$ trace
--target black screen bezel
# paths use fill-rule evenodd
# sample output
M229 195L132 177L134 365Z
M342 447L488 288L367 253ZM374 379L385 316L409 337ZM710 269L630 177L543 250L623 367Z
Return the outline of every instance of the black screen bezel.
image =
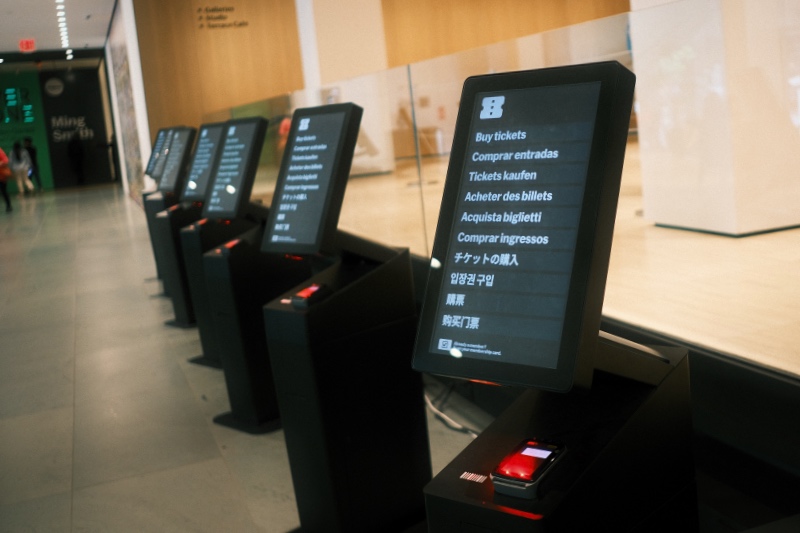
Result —
M208 192L219 156L225 135L225 122L218 122L203 124L198 128L195 143L195 147L189 167L188 167L181 196L181 201L187 202L204 201ZM220 131L220 136L216 146L212 155L208 171L209 175L205 183L204 187L193 190L189 190L189 180L195 161L197 147L200 141L203 129L216 129L217 127Z
M178 194L182 189L188 168L188 164L193 152L193 148L196 132L195 128L187 127L176 127L171 130L171 136L169 149L159 181L157 190L163 193L172 194ZM177 157L175 153L175 139L183 132L187 133L187 140L177 165L173 182L169 183L164 179L167 166Z
M220 153L217 158L208 187L203 209L203 217L213 219L233 219L242 215L242 208L250 199L262 150L264 146L268 121L261 117L247 117L249 118L233 119L225 123L226 130L221 140L220 147ZM240 181L234 209L227 211L209 211L211 197L216 176L221 160L222 149L228 136L227 129L232 126L242 124L256 124L250 152L247 156L243 171L239 179Z
M282 160L269 217L260 249L265 252L286 253L301 255L309 255L334 250L337 225L353 159L363 113L363 109L352 103L343 103L296 110L293 115L287 144ZM316 230L316 240L312 243L271 242L270 235L280 213L277 207L281 200L280 197L286 183L291 161L291 153L297 136L300 119L304 118L338 113L345 113L335 150L335 157L331 167L330 181L323 207L323 212Z
M464 84L433 249L432 263L421 315L413 362L415 370L442 375L565 392L574 387L589 388L592 377L594 349L598 333L620 183L635 77L617 62L600 63L471 77ZM444 258L448 257L451 246L449 240L457 213L459 187L465 164L477 95L481 93L503 92L540 87L582 84L600 82L600 89L574 257L571 271L566 310L557 365L555 369L465 357L457 358L430 351L439 301L443 296Z

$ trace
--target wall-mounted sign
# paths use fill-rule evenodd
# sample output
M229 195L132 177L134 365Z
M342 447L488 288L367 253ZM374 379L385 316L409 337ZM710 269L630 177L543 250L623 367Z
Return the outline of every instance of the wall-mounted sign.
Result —
M57 169L53 177L55 188L87 184L112 182L108 141L103 111L100 80L96 69L77 69L69 70L39 72L39 80L43 95L43 117L34 117L46 123L47 140L53 168Z
M215 5L203 7L197 9L197 20L199 29L229 29L234 28L239 29L249 26L249 21L240 19L236 14L236 10L235 6Z
M49 96L54 97L58 97L63 93L64 89L64 84L60 78L52 77L45 82L44 87L45 93Z
M28 87L7 87L3 89L3 100L0 106L0 121L5 124L12 124L16 123L25 124L29 124L35 122L35 112Z

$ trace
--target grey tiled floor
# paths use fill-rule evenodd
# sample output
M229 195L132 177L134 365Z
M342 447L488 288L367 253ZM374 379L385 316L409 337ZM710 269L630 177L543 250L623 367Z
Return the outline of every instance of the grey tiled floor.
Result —
M0 531L112 531L116 532L169 531L288 531L299 525L282 432L253 437L211 423L213 416L229 410L222 372L186 362L201 352L197 331L166 327L163 322L172 317L171 304L160 293L142 209L116 188L111 187L54 193L15 200L15 212L0 215ZM436 471L469 442L469 437L446 429L430 420L433 465Z

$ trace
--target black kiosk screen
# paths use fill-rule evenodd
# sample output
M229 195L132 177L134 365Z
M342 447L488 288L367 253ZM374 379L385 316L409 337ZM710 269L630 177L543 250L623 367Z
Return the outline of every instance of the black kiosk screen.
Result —
M191 150L195 132L193 128L178 128L173 131L169 150L158 187L159 191L167 193L175 193L178 188L182 186L182 172L184 172L188 154L187 151Z
M362 111L360 107L347 103L297 110L293 117L289 140L284 155L261 251L291 253L317 253L330 246L334 235L346 186L358 133Z
M153 171L149 175L156 180L160 180L164 171L166 162L170 151L170 148L175 129L168 129L165 133L164 139L153 163Z
M257 161L253 161L255 149L260 155L266 122L262 120L260 122L252 121L230 122L226 124L225 135L218 161L213 177L208 200L204 207L204 216L214 218L233 218L237 216L239 208L244 201L249 199L257 166Z
M432 350L454 355L555 368L557 363L599 91L599 83L564 87L549 87L509 91L502 94L477 94L477 120L473 120L456 209L457 216L450 233L450 254L444 259L444 285L438 305Z
M159 158L168 134L168 129L160 129L158 132L154 143L152 149L145 172L148 175L152 177L155 170L156 163Z
M211 173L219 151L221 138L223 133L224 124L217 124L213 125L204 125L200 127L198 140L195 148L187 182L182 195L182 201L201 201L205 199Z
M432 257L431 273L423 308L414 360L415 369L434 373L556 390L571 389L586 326L585 317L595 313L599 324L608 258L602 268L602 282L591 288L598 250L609 250L620 175L604 191L607 151L618 150L620 174L628 125L609 120L617 91L612 74L624 70L629 76L631 95L633 75L614 62L610 74L602 70L582 76L578 67L566 67L568 74L559 78L559 69L547 69L539 78L534 71L471 78L465 85ZM598 213L611 217L610 228L596 229ZM611 122L621 134L606 137ZM589 296L599 289L599 302ZM591 334L596 341L597 328Z

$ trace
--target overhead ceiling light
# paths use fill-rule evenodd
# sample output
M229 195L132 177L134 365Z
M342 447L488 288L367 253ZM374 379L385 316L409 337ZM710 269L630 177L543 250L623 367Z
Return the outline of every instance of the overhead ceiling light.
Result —
M56 12L58 24L60 31L62 48L69 48L69 41L65 9L64 0L55 0L56 6Z

